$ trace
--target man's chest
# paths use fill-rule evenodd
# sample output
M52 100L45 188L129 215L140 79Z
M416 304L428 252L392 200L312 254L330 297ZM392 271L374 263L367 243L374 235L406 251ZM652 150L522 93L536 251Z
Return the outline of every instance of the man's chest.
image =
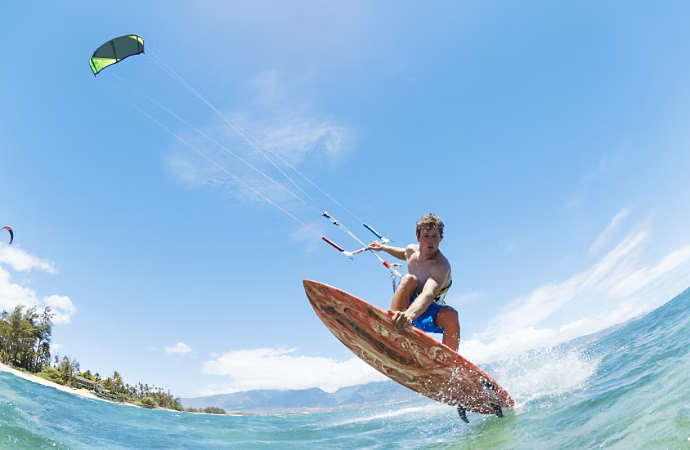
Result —
M434 261L421 261L415 254L408 260L408 271L416 277L420 286L424 284L431 272L434 265Z

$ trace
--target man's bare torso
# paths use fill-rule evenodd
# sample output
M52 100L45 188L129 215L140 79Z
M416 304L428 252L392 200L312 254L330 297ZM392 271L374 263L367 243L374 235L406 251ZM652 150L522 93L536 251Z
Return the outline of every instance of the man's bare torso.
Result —
M451 282L451 269L449 261L445 257L440 250L436 252L433 258L429 258L424 260L421 259L419 245L413 244L407 246L405 254L408 266L408 272L416 276L418 283L418 291L421 292L426 282L432 274L436 274L435 278L438 284L438 290L445 288Z

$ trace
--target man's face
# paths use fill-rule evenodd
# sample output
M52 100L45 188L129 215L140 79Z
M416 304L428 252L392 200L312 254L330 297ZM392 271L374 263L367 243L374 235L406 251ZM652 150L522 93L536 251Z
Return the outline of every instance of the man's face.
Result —
M417 239L420 245L420 249L423 249L424 252L433 252L437 251L441 240L440 234L438 228L433 228L421 231Z

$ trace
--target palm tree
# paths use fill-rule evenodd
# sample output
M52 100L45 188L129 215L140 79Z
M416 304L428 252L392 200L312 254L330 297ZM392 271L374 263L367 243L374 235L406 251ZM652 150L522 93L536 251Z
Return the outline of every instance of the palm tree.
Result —
M118 392L118 393L122 391L124 386L123 381L120 374L116 371L115 370L112 378L114 391Z

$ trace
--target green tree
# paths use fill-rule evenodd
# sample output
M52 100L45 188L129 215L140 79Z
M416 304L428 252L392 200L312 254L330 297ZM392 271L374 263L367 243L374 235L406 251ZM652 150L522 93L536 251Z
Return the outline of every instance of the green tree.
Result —
M67 356L64 356L58 365L57 370L61 373L64 384L71 386L75 384L74 374L75 375L79 373L80 365L76 359L77 358L71 359Z
M63 382L61 373L56 369L49 365L43 367L42 371L36 374L36 375L49 381L57 383L62 384Z
M10 314L5 310L0 315L0 361L14 365L32 372L39 372L45 364L49 364L50 358L50 349L49 345L52 328L52 314L50 308L46 308L43 313L39 315L34 307L29 308L25 311L23 305L17 305Z
M50 344L52 332L52 319L54 315L49 307L46 307L42 315L38 318L38 322L35 328L35 350L34 371L40 372L44 366L49 365L51 356L50 351Z
M87 369L87 370L81 373L81 376L85 378L94 382L96 381L95 376L91 374L90 370Z
M120 374L116 371L115 370L112 379L113 391L119 393L120 393L124 390L124 386L123 381Z

